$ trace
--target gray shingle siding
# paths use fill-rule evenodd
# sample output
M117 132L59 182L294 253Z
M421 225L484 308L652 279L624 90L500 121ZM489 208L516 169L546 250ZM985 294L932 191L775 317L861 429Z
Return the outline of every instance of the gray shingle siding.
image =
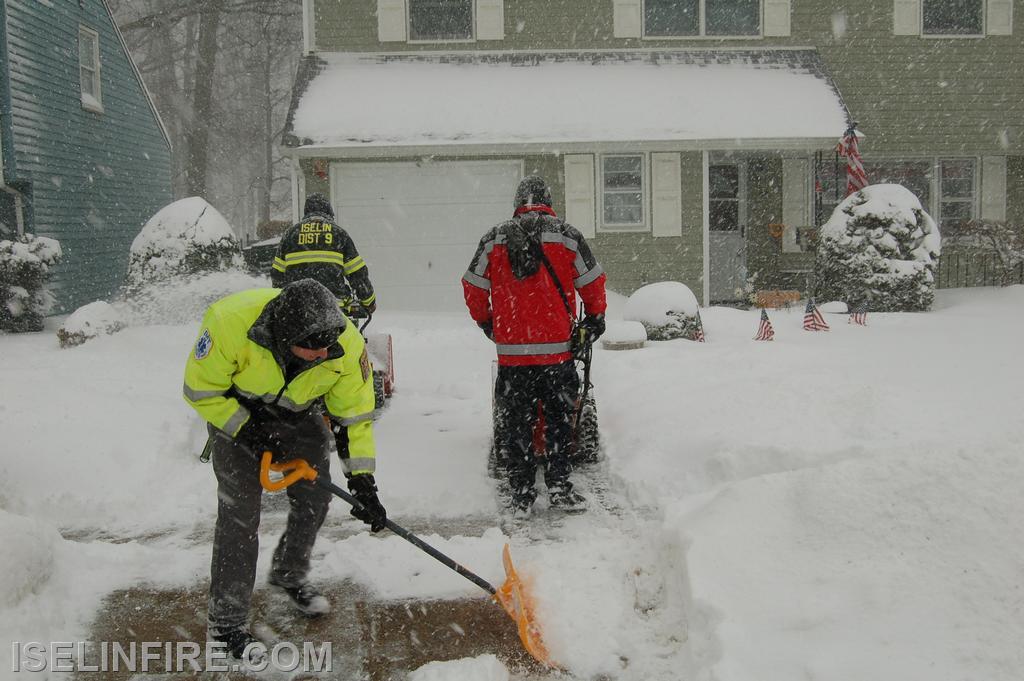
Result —
M8 44L13 142L17 181L31 183L32 221L25 229L60 240L65 260L54 270L53 287L59 302L58 312L69 311L85 303L108 296L120 286L126 270L130 244L148 218L170 200L170 149L103 4L98 0L87 0L82 7L76 2L61 2L48 6L39 2L7 2ZM99 34L103 114L87 110L81 105L78 52L80 24Z

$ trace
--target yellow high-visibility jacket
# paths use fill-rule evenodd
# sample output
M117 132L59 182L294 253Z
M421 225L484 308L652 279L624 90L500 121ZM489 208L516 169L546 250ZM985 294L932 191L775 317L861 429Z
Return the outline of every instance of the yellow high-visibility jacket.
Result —
M297 375L286 386L284 372L270 347L253 340L261 335L252 332L266 305L281 292L277 289L254 289L230 295L212 304L204 316L199 336L186 364L183 393L186 401L209 423L233 437L250 417L250 412L238 398L250 403L262 403L297 412L305 411L321 396L333 421L347 428L349 458L341 460L347 474L373 473L375 466L375 447L371 423L375 404L371 367L366 353L365 342L354 323L349 320L328 358Z

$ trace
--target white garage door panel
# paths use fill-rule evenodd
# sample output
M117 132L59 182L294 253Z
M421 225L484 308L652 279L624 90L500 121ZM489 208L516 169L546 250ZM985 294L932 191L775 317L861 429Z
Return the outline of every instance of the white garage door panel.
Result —
M483 233L493 225L511 216L514 192L523 171L519 161L493 162L377 163L337 163L332 165L332 200L341 223L350 233L368 264L381 307L395 309L464 310L460 280Z

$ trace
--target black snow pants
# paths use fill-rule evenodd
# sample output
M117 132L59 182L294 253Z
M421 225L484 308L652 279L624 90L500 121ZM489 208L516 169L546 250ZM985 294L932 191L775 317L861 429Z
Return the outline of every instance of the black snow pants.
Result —
M258 533L263 488L259 480L261 452L251 452L220 431L210 427L213 440L212 461L218 484L218 510L212 554L210 594L208 604L208 627L211 634L246 626L255 579L258 553ZM286 527L273 555L272 576L275 582L287 586L298 586L306 581L312 549L318 532L326 516L331 493L300 481L287 488L289 511ZM319 409L311 409L306 415L281 429L287 433L285 451L275 452L274 462L303 457L321 476L329 479L329 452L330 432Z
M498 366L495 394L496 404L506 425L507 470L511 491L514 496L535 496L534 485L538 460L533 450L533 431L537 416L537 404L542 401L546 429L545 482L549 490L568 487L568 479L572 469L569 456L573 434L572 423L579 387L579 378L573 361L555 365L519 366Z

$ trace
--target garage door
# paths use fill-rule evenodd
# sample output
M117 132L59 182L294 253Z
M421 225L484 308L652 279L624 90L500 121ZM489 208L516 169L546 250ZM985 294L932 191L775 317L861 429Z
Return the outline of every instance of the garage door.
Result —
M516 185L523 175L520 161L420 163L336 163L331 166L332 201L342 226L349 231L367 262L381 309L464 311L461 279L484 232L495 224L511 216Z

